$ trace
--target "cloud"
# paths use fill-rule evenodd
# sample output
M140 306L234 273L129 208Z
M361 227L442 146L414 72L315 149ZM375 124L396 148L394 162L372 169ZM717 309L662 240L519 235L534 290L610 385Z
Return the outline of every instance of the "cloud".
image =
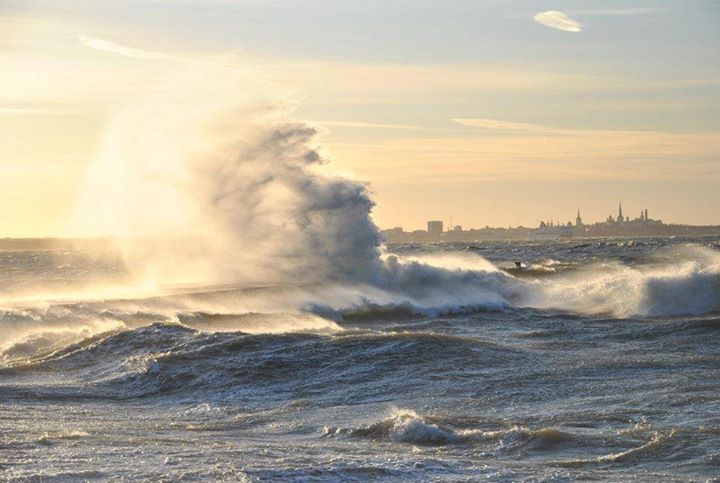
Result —
M551 129L544 126L532 124L510 122L492 119L472 118L454 118L452 121L466 126L484 128L482 129L499 130L522 131L546 131Z
M537 130L508 129L504 131L484 131L473 135L467 132L446 136L415 136L374 139L370 142L331 142L325 143L339 165L365 179L399 184L415 182L442 183L460 181L593 179L602 178L616 180L693 180L716 181L720 179L717 167L717 151L720 147L720 132L679 133L598 129L547 128L537 125Z
M539 23L548 27L569 32L580 32L582 29L582 24L566 15L565 13L553 10L547 10L549 11L539 12L534 16L534 20Z
M424 129L424 128L420 126L397 124L375 123L348 121L316 121L323 126L334 127L368 128L391 129L405 130Z
M582 10L574 10L570 11L573 15L598 16L629 16L653 14L662 11L661 9L652 8L631 7L627 8L604 9Z
M86 47L97 51L116 54L135 59L149 60L158 59L165 59L170 57L158 52L154 52L141 49L124 45L108 40L84 36L80 36L77 40L82 45Z
M64 111L45 109L20 108L14 107L6 107L0 106L0 114L21 115L48 115L63 114Z
M637 136L642 135L665 135L670 133L650 131L626 131L609 129L585 128L573 128L557 127L535 124L512 122L492 119L474 118L454 118L452 121L466 126L479 128L492 131L505 131L519 137L544 135L542 136L579 136L608 137L614 138L621 134Z

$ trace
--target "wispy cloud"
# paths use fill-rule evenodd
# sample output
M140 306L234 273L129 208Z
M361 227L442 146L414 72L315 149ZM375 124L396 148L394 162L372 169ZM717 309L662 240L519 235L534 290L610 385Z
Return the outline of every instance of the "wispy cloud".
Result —
M624 16L647 15L656 13L661 11L661 9L653 8L631 7L626 8L604 9L574 10L568 12L574 15L593 16Z
M551 28L569 32L580 32L582 29L582 24L562 12L553 10L546 11L537 13L534 17L535 21L543 25Z
M544 126L533 124L510 122L500 120L479 118L453 118L453 122L467 126L493 130L524 131L547 131L552 129Z
M424 129L423 127L419 126L399 124L377 123L360 122L350 121L317 121L317 123L324 126L333 127L367 128L386 129L409 130Z
M719 180L716 165L716 155L720 146L720 132L674 133L668 132L597 129L555 128L546 126L481 119L462 119L463 124L474 126L484 130L475 135L466 132L443 136L415 136L374 139L371 143L355 142L331 142L327 145L344 166L363 177L403 183L408 181L445 182L456 180L483 180L598 179L677 180Z
M452 118L453 122L467 126L496 132L502 131L519 136L553 135L554 137L561 136L609 136L613 137L620 134L645 135L665 135L669 133L649 131L626 131L607 129L570 128L556 127L537 124L511 122L493 119L475 118Z
M135 59L149 60L170 58L165 54L128 46L111 41L102 39L85 36L80 36L77 40L82 45L86 47L97 51L115 54Z
M11 115L52 115L63 114L64 111L45 109L20 108L14 107L6 107L0 106L0 114Z

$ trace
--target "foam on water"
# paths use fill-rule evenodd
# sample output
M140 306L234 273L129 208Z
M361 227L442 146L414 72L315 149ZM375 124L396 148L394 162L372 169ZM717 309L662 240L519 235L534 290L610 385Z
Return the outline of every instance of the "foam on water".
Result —
M95 314L114 311L115 301L124 299L125 310L157 315L144 323L172 321L194 313L222 315L250 332L296 330L298 325L314 330L337 329L330 320L365 311L406 312L432 316L441 314L528 307L584 314L607 313L619 318L710 313L720 308L720 255L714 250L687 247L660 261L634 267L610 261L585 265L576 270L556 272L553 258L532 266L529 276L515 277L476 254L453 252L395 255L384 250L371 214L373 205L366 184L336 176L318 140L316 127L291 117L293 105L248 78L248 73L221 66L203 66L177 77L153 96L125 107L113 117L102 147L91 167L73 230L85 234L89 228L118 236L126 273L108 292L100 282L74 295L64 283L62 300L47 293L30 296L9 310L17 312L38 299L58 303L86 301ZM79 326L74 314L67 317L69 326ZM276 314L261 320L251 314ZM67 310L85 310L78 303ZM231 289L224 297L218 286ZM243 292L250 287L267 288Z
M639 316L669 316L702 314L720 310L720 253L709 248L694 246L677 247L672 259L666 259L645 265L629 266L610 261L584 267L576 272L537 283L519 303L536 308L554 308L576 313L593 314L607 313L620 318Z
M483 444L500 451L515 450L519 448L541 450L568 443L583 441L582 437L551 428L542 428L534 430L519 426L513 426L503 429L492 430L474 429L454 429L444 424L434 422L411 410L396 409L388 419L351 429L327 427L323 429L327 436L338 436L383 439L399 443L407 443L423 445Z
M180 323L205 331L239 331L251 333L273 333L311 331L320 333L340 330L337 321L395 317L432 316L527 307L588 315L605 314L618 318L696 315L717 312L720 308L720 253L713 249L695 246L678 246L670 254L659 251L645 263L626 265L611 260L584 266L548 277L518 278L499 270L480 256L456 253L444 256L407 259L389 255L383 261L375 283L326 282L307 285L289 285L254 289L202 288L143 298L106 299L102 290L100 297L84 297L82 301L59 301L6 302L0 315L5 336L0 347L6 360L56 349L98 333L130 329L157 322ZM431 265L439 259L441 266Z
M115 114L79 205L77 234L90 226L118 236L121 255L104 264L101 256L88 264L54 263L50 254L15 253L2 257L3 282L0 286L1 365L0 370L0 447L7 450L0 465L0 478L175 480L272 479L472 479L481 475L499 479L624 479L630 474L651 480L671 465L669 480L708 475L717 468L717 317L706 317L697 324L639 320L629 324L567 314L623 318L706 314L720 310L720 254L715 249L675 245L665 251L636 241L559 244L548 254L538 244L523 248L536 261L514 275L472 252L451 251L442 244L412 255L383 250L371 213L373 203L364 184L336 176L317 140L318 128L293 118L288 103L248 87L244 73L204 64L200 71L179 77L152 97ZM565 250L583 253L571 263L557 265ZM508 263L515 259L517 247L502 245ZM583 473L598 466L618 472ZM636 462L654 462L637 472ZM409 408L387 412L388 404Z

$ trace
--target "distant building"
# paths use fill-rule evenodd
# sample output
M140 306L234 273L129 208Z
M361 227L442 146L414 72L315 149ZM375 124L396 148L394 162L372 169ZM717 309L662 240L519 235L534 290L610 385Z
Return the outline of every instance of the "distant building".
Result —
M452 225L448 231L444 231L444 222L435 220L427 222L427 230L404 231L400 226L380 231L386 243L432 243L440 241L453 242L473 242L503 240L551 240L577 238L613 237L674 236L720 236L720 226L665 225L661 219L651 219L647 209L641 210L638 217L631 218L624 215L621 204L618 204L617 219L611 213L603 222L588 223L583 221L579 208L574 224L570 222L563 223L558 220L541 221L537 228L513 227L491 227L463 229L460 225Z
M427 221L427 231L430 236L435 239L440 239L442 235L443 231L443 222L437 220Z

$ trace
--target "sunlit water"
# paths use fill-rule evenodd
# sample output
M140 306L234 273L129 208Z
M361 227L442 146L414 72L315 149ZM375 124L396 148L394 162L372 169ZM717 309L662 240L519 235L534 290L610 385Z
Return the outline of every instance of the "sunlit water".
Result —
M442 265L454 278L431 277L419 269L402 276L427 277L428 290L403 279L390 290L330 285L253 287L135 287L127 281L120 260L75 252L0 252L3 298L0 383L0 479L108 480L112 479L187 480L448 480L483 479L507 481L557 479L642 480L706 480L720 475L720 243L717 239L667 240L647 239L389 247L398 258ZM458 268L474 271L470 278L457 275ZM461 283L478 285L468 292Z

